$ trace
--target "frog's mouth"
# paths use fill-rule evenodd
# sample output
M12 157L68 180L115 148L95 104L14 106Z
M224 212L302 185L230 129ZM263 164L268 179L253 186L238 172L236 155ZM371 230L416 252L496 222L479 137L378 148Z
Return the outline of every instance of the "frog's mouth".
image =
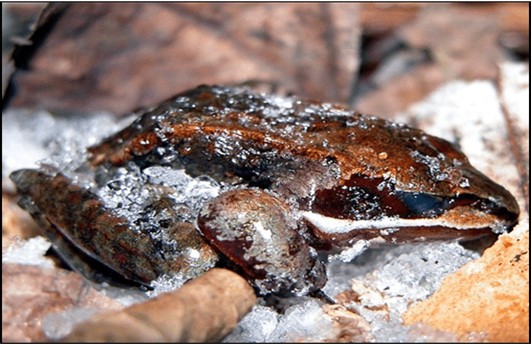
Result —
M324 239L331 240L337 244L341 244L359 239L368 239L376 237L381 237L387 239L391 242L406 242L418 240L437 239L475 238L494 233L504 232L507 228L507 224L494 215L482 214L473 214L461 207L457 207L436 218L414 218L384 217L377 219L370 219L356 220L332 218L313 212L302 212L302 217L307 221L317 237Z

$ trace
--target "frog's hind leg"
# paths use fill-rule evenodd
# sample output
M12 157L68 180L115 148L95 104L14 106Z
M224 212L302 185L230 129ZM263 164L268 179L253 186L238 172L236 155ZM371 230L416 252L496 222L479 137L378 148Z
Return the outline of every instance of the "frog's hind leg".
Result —
M158 276L157 265L151 258L150 254L154 252L153 244L149 238L142 234L137 234L131 231L127 220L117 216L105 208L101 200L94 194L87 189L75 184L72 180L59 173L51 174L37 170L26 169L16 171L11 174L11 179L15 182L20 198L19 205L28 211L41 227L45 236L49 239L60 256L68 265L88 277L97 280L99 275L93 272L102 269L98 272L115 271L116 275L125 277L129 280L147 284ZM95 263L99 264L97 268L93 268Z
M69 241L60 231L44 217L40 217L37 222L40 227L45 233L47 237L52 243L52 250L65 266L80 274L90 281L100 284L105 283L113 286L124 287L139 286L150 289L145 283L128 279L114 271L113 269L104 264L100 261L86 254Z
M134 283L148 286L155 279L168 275L178 275L186 279L192 278L201 274L213 266L217 260L217 255L202 239L192 223L179 221L171 198L164 196L166 187L149 185L143 187L151 194L149 200L142 204L139 218L121 216L114 208L107 206L98 194L75 183L69 178L59 173L51 173L38 170L25 169L11 173L11 178L15 183L20 196L19 205L30 213L42 229L44 235L52 242L54 249L66 264L93 281L112 281L116 283ZM157 188L162 188L162 195L157 194Z

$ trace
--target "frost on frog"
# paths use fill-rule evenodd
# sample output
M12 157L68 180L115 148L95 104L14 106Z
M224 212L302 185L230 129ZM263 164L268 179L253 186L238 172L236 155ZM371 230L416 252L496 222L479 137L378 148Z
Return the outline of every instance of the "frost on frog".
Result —
M324 266L318 259L314 249L305 244L305 240L299 231L299 227L288 206L264 191L247 189L243 190L234 190L226 193L208 203L201 212L198 221L202 233L214 246L242 269L244 275L264 294L271 292L282 295L304 295L322 288L326 282L326 278Z
M357 241L400 242L419 239L472 238L511 228L516 221L519 211L513 196L473 168L464 155L448 142L428 135L419 130L357 113L341 106L284 97L257 94L248 89L202 86L178 95L142 113L132 124L83 152L80 164L52 164L55 168L16 171L12 176L22 197L21 203L41 224L59 252L83 273L89 269L73 259L75 251L96 260L122 275L145 284L164 275L177 274L192 277L213 266L220 255L230 261L228 265L240 271L262 292L306 294L322 287L327 278L313 248L327 250L353 246Z
M181 171L174 171L160 165L142 169L133 162L121 167L100 167L88 170L84 162L79 162L75 167L58 172L48 164L54 161L47 160L48 165L39 170L20 170L13 173L12 178L22 196L18 203L30 212L37 221L60 255L72 268L97 281L105 281L108 279L94 269L109 273L108 268L129 280L147 284L159 277L167 277L171 280L175 274L182 280L188 280L212 268L218 257L204 241L190 222L197 214L202 203L218 194L219 184L207 178L192 178ZM76 183L82 179L83 185Z

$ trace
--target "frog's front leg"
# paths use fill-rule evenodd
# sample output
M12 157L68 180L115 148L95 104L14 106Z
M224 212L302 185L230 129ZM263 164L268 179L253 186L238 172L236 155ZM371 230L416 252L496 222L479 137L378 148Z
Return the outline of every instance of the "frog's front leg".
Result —
M129 220L117 215L105 205L100 198L89 190L76 184L67 177L59 173L47 173L36 170L25 169L14 172L11 176L16 185L20 198L19 205L28 211L41 227L47 237L63 260L75 270L92 279L99 277L97 270L103 265L127 279L146 285L163 274L180 273L187 270L191 264L188 253L193 250L193 257L212 264L204 266L204 271L216 262L216 255L204 241L190 223L177 222L166 228L167 236L173 238L178 250L171 255L162 256L156 242L149 234L135 230ZM98 267L93 266L94 262L100 263Z
M263 190L255 189L241 189L225 192L205 205L198 218L198 224L201 232L207 240L241 270L243 275L263 294L271 293L282 296L316 294L326 283L325 266L318 260L316 251L308 245L299 228L300 224L294 216L288 205Z

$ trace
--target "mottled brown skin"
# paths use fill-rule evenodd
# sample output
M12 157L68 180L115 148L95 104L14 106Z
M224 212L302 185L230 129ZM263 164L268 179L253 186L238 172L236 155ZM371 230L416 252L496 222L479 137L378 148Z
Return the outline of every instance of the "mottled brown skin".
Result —
M102 201L90 191L75 184L68 178L61 174L49 174L40 171L27 169L14 172L11 177L17 186L18 193L22 195L19 205L30 212L63 259L75 269L95 280L99 280L88 263L93 264L92 260L104 265L129 280L145 284L163 274L186 270L188 264L179 256L161 258L154 242L146 234L132 231L128 220L114 214L104 206ZM189 223L173 224L176 239L185 247L195 248L205 256L214 256L215 254Z
M141 168L159 165L185 170L192 176L208 175L230 189L243 187L266 190L268 195L257 193L249 203L259 208L261 202L279 206L288 216L276 215L279 224L290 218L297 219L297 212L306 211L332 218L356 221L377 221L385 218L418 220L415 227L404 227L388 236L382 234L381 229L360 229L333 235L301 219L296 229L271 231L304 242L294 254L300 264L289 266L274 260L260 264L285 267L292 277L308 276L316 262L296 256L308 252L308 244L325 249L349 245L357 240L380 237L389 242L401 242L419 239L474 238L502 229L511 229L519 215L518 205L510 193L471 166L464 154L447 141L429 135L419 130L373 117L359 114L341 106L255 94L247 89L201 86L178 95L154 108L146 111L128 127L89 149L89 162L93 169L125 166L131 161ZM44 219L66 237L76 233L75 226L84 229L71 241L94 242L82 249L94 255L124 276L145 282L173 268L161 260L151 259L158 254L143 237L133 238L130 232L122 238L120 229L127 226L127 220L113 218L93 195L71 186L59 175L45 177L33 172L16 172L13 178L21 194L31 201L23 204L35 217ZM243 269L249 279L263 279L263 273L248 256L249 241L239 238L242 248L227 244L212 225L228 212L237 218L239 208L247 208L245 198L239 198L236 206L228 204L226 195L222 195L206 206L199 218L199 229L211 245ZM55 203L60 211L63 203L73 203L68 218L63 214L54 214L49 205ZM100 247L123 248L122 254L136 263L129 264L120 259L118 251L102 254ZM277 271L271 274L271 291L286 290L274 283L284 284ZM43 182L58 193L50 195L44 186L42 191L28 185ZM320 288L325 278L324 271L311 278ZM241 230L234 221L231 227L237 235ZM443 220L439 225L432 225L431 220ZM267 250L270 243L260 242ZM278 198L279 202L273 202L269 198ZM107 227L118 232L106 231Z
M156 162L161 160L152 153L157 148L170 146L181 155L179 162L192 174L211 174L221 180L242 182L273 189L282 194L287 185L281 180L301 176L288 170L318 170L317 166L330 166L326 170L335 177L323 176L327 180L314 195L309 195L309 204L333 202L334 196L330 193L350 184L362 186L377 194L390 196L387 203L393 203L391 215L407 216L408 207L392 195L394 191L417 193L455 199L455 205L474 204L499 216L511 228L519 215L519 208L513 196L506 190L472 167L465 155L447 141L429 135L420 130L374 117L358 114L340 106L330 106L323 110L321 104L307 101L294 101L292 110L283 112L280 117L268 117L264 115L270 104L258 96L250 100L245 96L254 94L249 92L239 98L226 90L203 86L176 96L143 115L137 122L98 145L90 148L92 165L104 164L121 165L132 159L145 159ZM375 182L389 181L392 185L383 192L377 191ZM189 108L175 105L176 100L185 97L190 99ZM321 109L313 114L303 114L304 110L312 106ZM338 212L334 216L345 219L349 216ZM225 141L226 145L220 146L212 145L217 141ZM238 159L242 151L246 153L246 159ZM285 172L273 171L278 167L285 168ZM333 111L342 112L343 116L333 115ZM464 179L468 180L467 187L461 186ZM440 166L433 172L433 164ZM440 171L447 176L436 176ZM300 199L308 196L301 192ZM235 99L231 105L229 99Z

